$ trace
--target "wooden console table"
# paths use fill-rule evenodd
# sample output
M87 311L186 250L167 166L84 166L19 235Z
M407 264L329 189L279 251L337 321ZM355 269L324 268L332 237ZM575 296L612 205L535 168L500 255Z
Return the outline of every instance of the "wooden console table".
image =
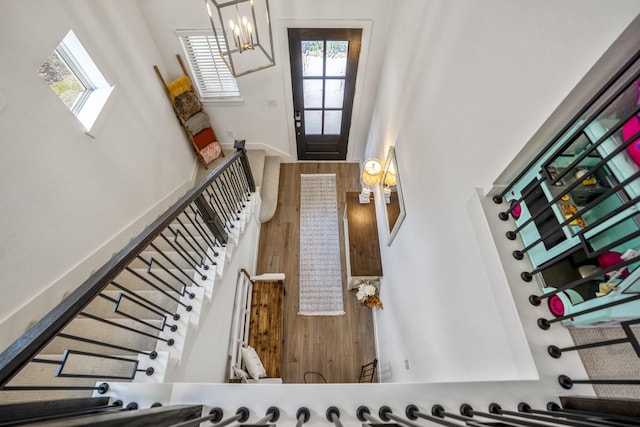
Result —
M347 192L344 216L344 222L347 277L347 290L354 289L361 280L376 280L382 276L382 270L375 205L372 197L371 203L363 204L359 203L359 192Z

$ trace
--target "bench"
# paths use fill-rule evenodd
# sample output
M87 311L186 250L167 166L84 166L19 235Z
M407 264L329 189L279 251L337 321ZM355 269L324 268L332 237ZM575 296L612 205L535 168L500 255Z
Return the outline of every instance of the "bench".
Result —
M281 382L283 329L284 287L284 274L275 273L256 276L250 276L245 270L241 268L238 280L232 325L229 359L229 382L239 382L243 379L235 368L246 369L242 357L242 348L248 346L254 348L265 369L267 376L258 380L250 379L244 382Z

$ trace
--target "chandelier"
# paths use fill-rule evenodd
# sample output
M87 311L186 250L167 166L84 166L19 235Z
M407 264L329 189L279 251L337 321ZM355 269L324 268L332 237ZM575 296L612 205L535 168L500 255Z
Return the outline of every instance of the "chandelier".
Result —
M227 1L213 0L205 0L206 5L212 27L221 57L234 77L245 75L275 65L272 33L268 0L231 0Z

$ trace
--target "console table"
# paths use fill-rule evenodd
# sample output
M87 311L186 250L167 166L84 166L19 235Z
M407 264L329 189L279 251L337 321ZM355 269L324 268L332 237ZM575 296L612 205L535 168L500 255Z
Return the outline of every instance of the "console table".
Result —
M371 202L366 204L359 203L359 192L347 192L344 219L345 253L347 273L347 290L356 288L358 283L363 280L376 280L382 276L382 270L375 205L372 198Z

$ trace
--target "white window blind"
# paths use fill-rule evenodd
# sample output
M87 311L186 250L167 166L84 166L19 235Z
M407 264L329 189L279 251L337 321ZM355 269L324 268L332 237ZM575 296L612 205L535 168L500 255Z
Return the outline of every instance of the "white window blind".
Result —
M223 98L240 96L236 80L231 73L219 54L218 46L212 30L177 30L176 34L180 40L197 89L201 98ZM224 44L224 38L219 34L221 46Z

